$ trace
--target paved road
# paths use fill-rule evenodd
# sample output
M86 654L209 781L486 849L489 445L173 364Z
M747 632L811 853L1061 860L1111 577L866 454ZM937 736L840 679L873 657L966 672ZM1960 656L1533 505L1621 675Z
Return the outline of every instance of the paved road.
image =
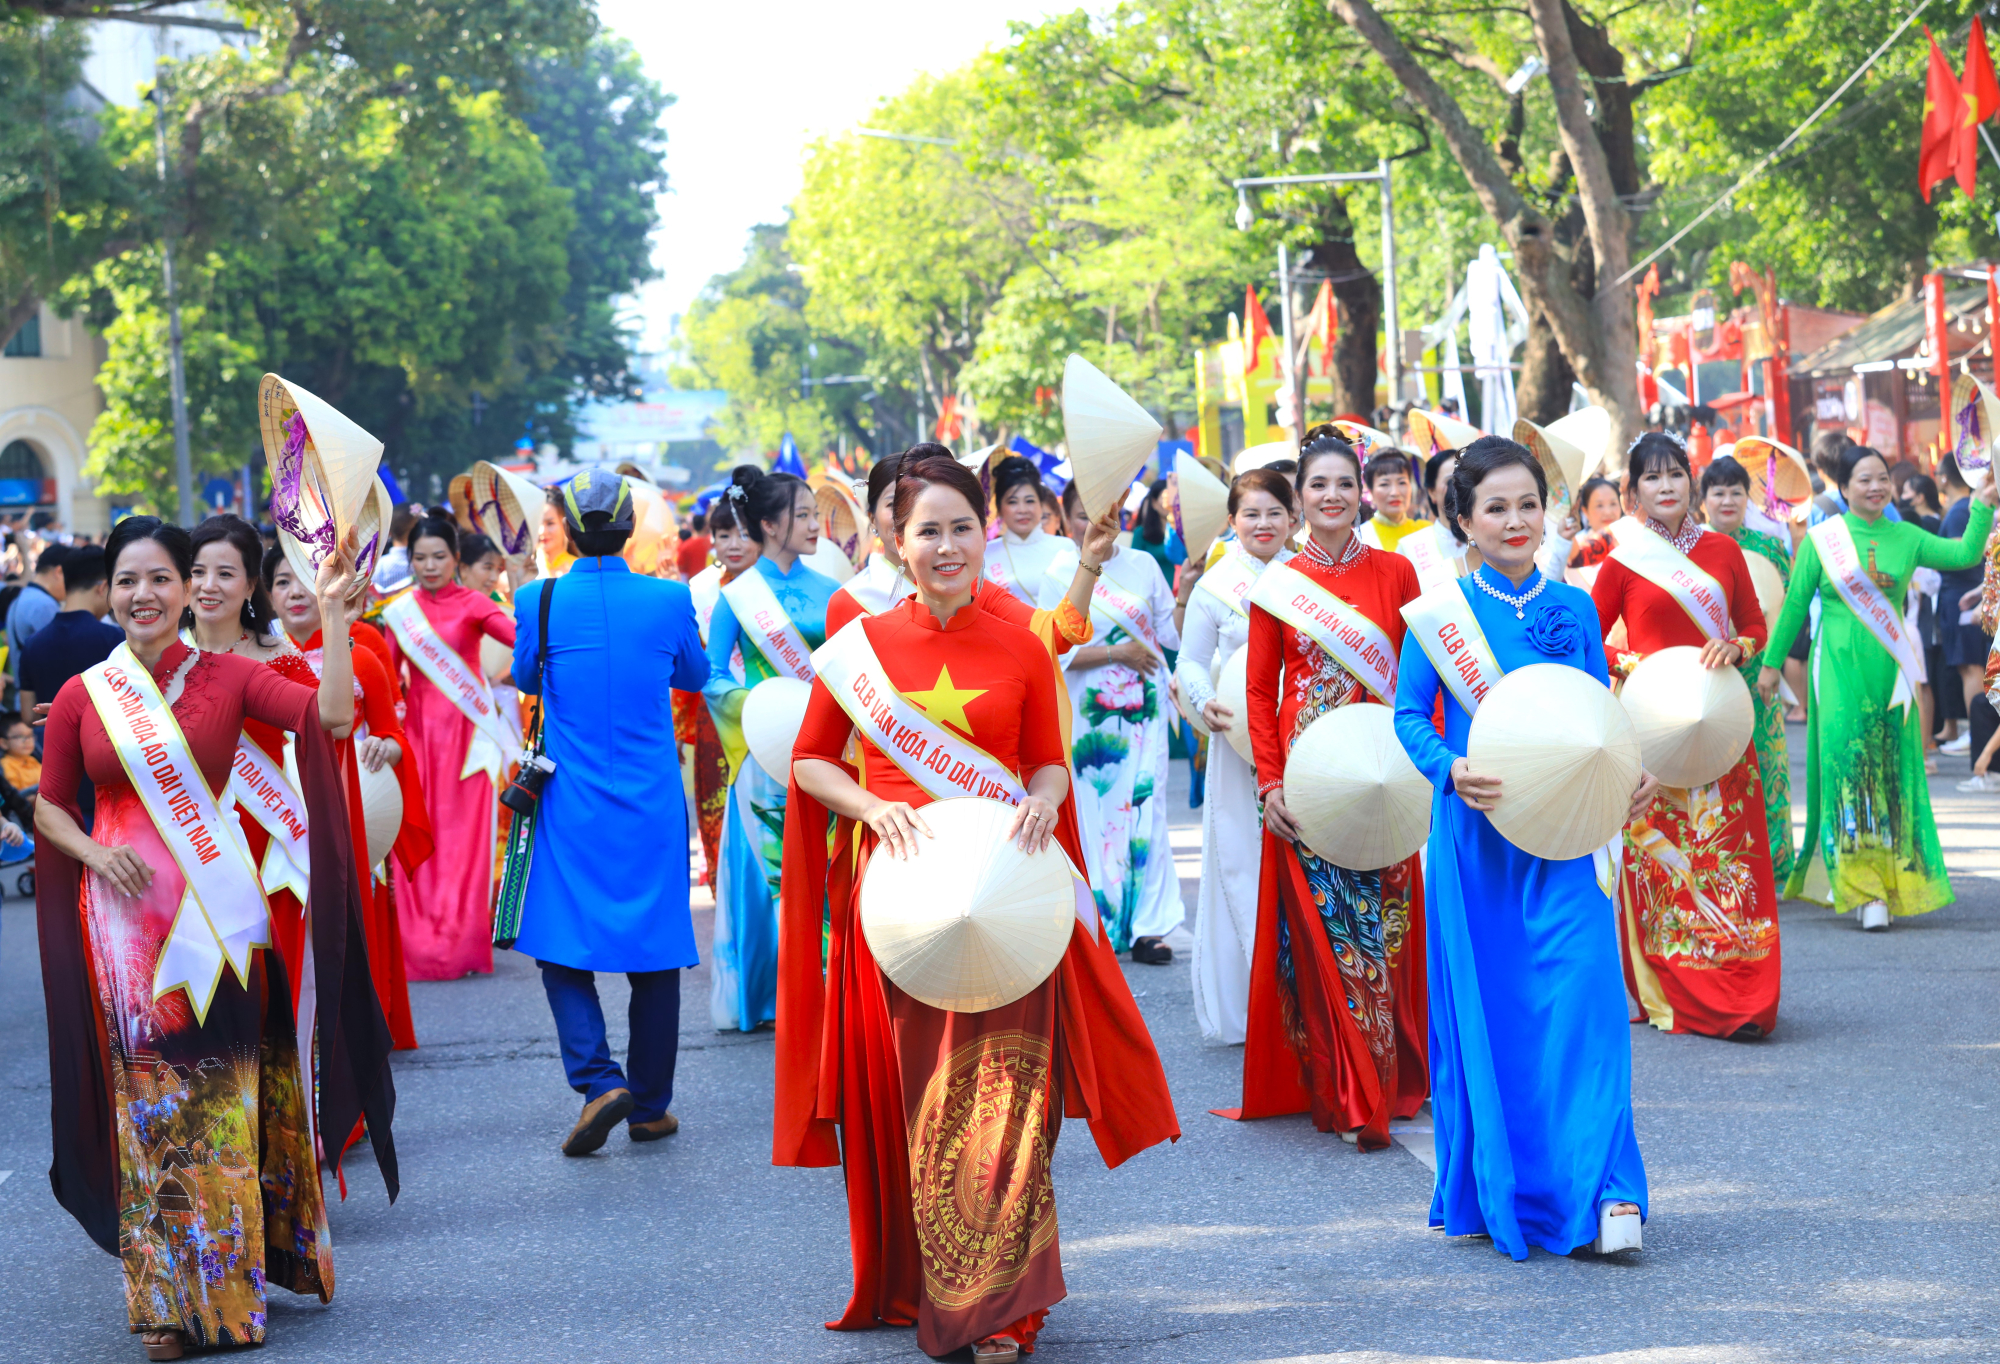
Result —
M1628 1364L2000 1359L2000 1210L1995 1161L2000 1081L2000 881L1965 875L1956 906L1874 936L1807 905L1784 907L1785 1000L1776 1037L1744 1044L1633 1031L1639 1133L1651 1176L1654 1217L1635 1263L1505 1258L1480 1239L1449 1240L1425 1228L1430 1172L1404 1147L1364 1156L1296 1119L1232 1125L1205 1112L1238 1099L1239 1052L1200 1045L1183 966L1126 969L1165 1059L1186 1136L1107 1173L1080 1124L1069 1124L1055 1159L1069 1298L1053 1314L1038 1358L1062 1361L1313 1359L1358 1364L1613 1359ZM413 989L422 1050L398 1059L403 1198L391 1209L365 1159L350 1166L351 1198L334 1213L339 1295L330 1308L274 1293L269 1358L321 1361L918 1360L913 1331L834 1334L821 1329L848 1292L843 1203L838 1173L769 1166L770 1040L708 1032L705 972L690 978L680 1078L681 1135L648 1148L617 1139L595 1158L566 1161L555 1148L575 1116L532 965L508 953L493 977ZM45 1058L31 910L11 900L0 915L0 1171L0 1333L8 1358L56 1361L139 1358L124 1330L117 1269L55 1206L48 1192ZM1935 785L1943 825L1976 870L1991 872L2000 801L1955 795L1962 758Z

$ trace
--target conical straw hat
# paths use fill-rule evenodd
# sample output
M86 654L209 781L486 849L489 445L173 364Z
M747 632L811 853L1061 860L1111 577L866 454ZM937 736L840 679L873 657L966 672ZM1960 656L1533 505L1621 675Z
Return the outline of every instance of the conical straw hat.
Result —
M866 564L873 541L864 505L865 491L858 495L852 482L836 470L828 470L825 480L814 492L821 520L821 545L832 543L848 563L850 572L859 572Z
M1298 451L1295 444L1287 439L1249 446L1238 452L1230 467L1232 479L1257 468L1261 468L1281 460L1296 460Z
M1255 763L1248 727L1249 706L1247 692L1247 644L1239 647L1222 662L1215 675L1216 700L1233 714L1230 726L1223 734L1227 742L1245 761Z
M613 471L623 477L634 478L651 485L654 477L641 465L634 461L626 460L619 462L613 466Z
M1389 706L1358 703L1342 706L1314 720L1294 743L1286 763L1283 797L1309 848L1335 866L1364 871L1391 866L1413 855L1429 836L1434 788L1409 759L1394 730L1394 713Z
M1364 463L1376 454L1397 449L1397 441L1387 433L1362 423L1343 419L1337 419L1328 423L1337 430L1361 456Z
M1775 520L1803 522L1809 514L1812 495L1811 475L1805 456L1792 447L1766 437L1748 436L1735 443L1731 455L1746 469L1751 481L1750 502Z
M1138 471L1155 453L1164 429L1138 403L1080 355L1071 354L1066 363L1063 381L1062 405L1069 463L1084 511L1092 521L1120 504Z
M548 570L539 551L538 532L545 495L531 480L482 460L471 467L471 495L474 517L479 529L495 542L508 562L517 569L533 561L542 573Z
M356 591L372 580L382 555L389 546L388 539L393 516L393 508L388 491L378 477L374 482L357 518Z
M1558 664L1531 664L1509 672L1484 698L1468 732L1467 759L1474 771L1502 778L1501 798L1489 817L1495 829L1516 846L1536 856L1558 861L1579 858L1606 844L1622 828L1641 773L1640 746L1631 721L1610 691L1583 670Z
M903 861L879 846L870 858L859 893L863 933L876 963L901 990L928 1005L953 1012L977 1014L1021 999L1049 978L1065 954L1076 919L1076 898L1068 859L1056 843L1030 855L1005 835L1015 808L989 798L963 797L930 802L918 812L934 837L917 836L918 854Z
M1548 502L1552 510L1560 505L1566 509L1583 479L1582 470L1591 457L1589 452L1570 438L1557 422L1544 427L1523 419L1516 419L1513 431L1513 439L1534 453L1541 465L1549 485Z
M473 515L471 491L472 479L470 473L462 473L452 477L447 484L447 499L454 521L462 531L478 531L479 527Z
M1954 455L1961 472L1971 474L1991 466L1993 445L2000 437L2000 400L1991 389L1969 372L1961 372L1954 381L1951 396L1952 426L1948 429L1955 441Z
M633 500L634 528L620 554L633 572L648 576L658 576L663 550L671 567L673 549L678 543L678 527L673 516L673 508L663 491L648 479L628 475L620 475Z
M789 782L792 750L805 717L811 690L810 684L789 676L766 679L751 688L742 708L741 727L747 747L761 768L776 782L784 784Z
M265 373L259 385L260 425L271 486L270 507L280 543L296 574L308 585L316 583L319 565L335 553L339 542L354 525L369 494L383 450L382 443L317 396L275 374Z
M1767 629L1773 627L1782 608L1787 590L1784 578L1778 567L1762 554L1745 550L1744 557L1761 609L1765 617Z
M1668 786L1691 788L1717 781L1742 758L1754 730L1754 711L1746 682L1733 666L1710 670L1702 665L1699 648L1678 646L1656 651L1641 662L1624 683L1618 696L1639 740L1644 767Z
M372 772L364 766L359 770L358 785L363 810L368 864L370 868L378 866L393 846L402 823L404 810L402 792L394 769L386 764Z
M1612 436L1612 423L1610 413L1601 406L1592 405L1573 411L1547 426L1545 430L1584 452L1584 459L1576 470L1572 486L1573 491L1600 470L1609 454Z
M1467 423L1445 415L1412 409L1407 415L1411 439L1420 455L1427 459L1440 451L1462 449L1485 433Z
M1188 562L1195 564L1203 562L1209 549L1227 526L1229 488L1192 457L1182 456L1175 460L1176 487L1175 523L1187 552Z

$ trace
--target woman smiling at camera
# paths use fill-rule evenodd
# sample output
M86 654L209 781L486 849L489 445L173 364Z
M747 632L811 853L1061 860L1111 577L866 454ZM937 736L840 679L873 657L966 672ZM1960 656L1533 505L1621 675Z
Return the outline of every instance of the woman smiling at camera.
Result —
M37 895L53 1086L55 1193L102 1248L123 1258L129 1324L153 1359L178 1358L185 1347L261 1343L267 1327L266 1282L329 1299L334 1282L314 1137L332 1154L363 1113L392 1198L397 1189L387 1028L366 977L360 924L348 914L355 878L340 780L326 732L351 725L354 709L343 600L355 574L350 548L327 559L314 586L324 612L341 626L316 690L234 652L196 651L178 637L195 559L188 532L150 517L129 517L114 529L105 548L112 613L126 637L108 660L65 684L51 707L37 814ZM273 952L267 907L239 827L225 808L233 758L247 719L293 733L310 829L310 895L320 1063L317 1096L292 1008L266 1006L288 988L287 963ZM85 776L97 786L91 833L79 828L75 792Z
M1476 772L1464 755L1477 700L1512 669L1540 663L1576 668L1609 685L1601 634L1590 598L1579 589L1545 579L1534 562L1543 540L1546 486L1540 464L1524 446L1490 435L1465 447L1450 479L1445 520L1484 557L1474 574L1431 589L1403 610L1408 623L1398 679L1396 729L1407 753L1435 788L1425 890L1436 1171L1430 1223L1453 1235L1490 1235L1496 1247L1522 1261L1533 1244L1560 1255L1589 1244L1638 1246L1637 1229L1622 1219L1644 1217L1647 1187L1632 1116L1630 1040L1610 896L1592 856L1554 862L1523 851L1498 833L1487 816L1500 798L1501 778ZM1643 814L1658 784L1643 774L1628 813ZM1440 692L1445 692L1443 736L1432 722Z
M979 1364L1004 1364L1032 1346L1051 1306L1065 1296L1049 1162L1066 1102L1088 1119L1109 1165L1179 1133L1159 1061L1086 894L1055 972L1014 1002L981 1012L945 1011L906 994L878 968L859 923L859 888L871 857L935 858L940 879L964 873L932 848L923 810L950 785L927 763L872 741L885 714L931 741L917 749L974 768L1017 809L1007 835L1032 851L1057 843L1076 868L1083 861L1063 743L1061 691L1040 638L985 611L973 597L988 546L980 484L947 453L904 456L892 494L898 550L917 595L848 625L814 656L818 672L794 753L782 890L774 1164L845 1167L855 1288L834 1330L917 1324L917 1346L935 1357L970 1347ZM959 1173L971 1152L990 1162L976 1179ZM856 693L876 698L864 712Z

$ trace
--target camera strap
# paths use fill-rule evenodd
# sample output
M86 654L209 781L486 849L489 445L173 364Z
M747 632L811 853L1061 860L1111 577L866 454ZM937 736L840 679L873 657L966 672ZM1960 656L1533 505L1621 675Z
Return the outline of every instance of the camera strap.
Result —
M532 864L535 815L512 811L504 854L500 887L496 896L493 923L493 941L495 948L512 948L519 935L527 884ZM544 718L548 704L546 672L550 610L556 579L549 579L543 590L537 608L537 702L531 727L524 746L524 764L540 754Z

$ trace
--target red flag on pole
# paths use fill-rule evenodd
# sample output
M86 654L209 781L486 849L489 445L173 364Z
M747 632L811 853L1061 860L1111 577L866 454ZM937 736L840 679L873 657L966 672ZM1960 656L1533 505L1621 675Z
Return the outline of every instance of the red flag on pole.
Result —
M1322 281L1312 309L1312 325L1319 333L1321 340L1321 367L1323 372L1331 374L1335 347L1338 335L1338 321L1335 301L1330 281Z
M1976 16L1972 22L1964 68L1960 81L1962 111L1954 148L1957 182L1969 198L1973 195L1979 158L1978 153L1979 126L2000 110L2000 81L1996 79L1982 23Z
M1258 298L1254 285L1246 286L1246 298L1244 316L1245 333L1244 340L1246 359L1245 370L1249 372L1257 369L1261 360L1261 350L1264 342L1274 337L1266 313Z
M1964 106L1958 83L1946 59L1926 27L1925 32L1930 47L1918 170L1920 191L1929 203L1931 189L1940 181L1954 177L1957 167L1958 131Z

